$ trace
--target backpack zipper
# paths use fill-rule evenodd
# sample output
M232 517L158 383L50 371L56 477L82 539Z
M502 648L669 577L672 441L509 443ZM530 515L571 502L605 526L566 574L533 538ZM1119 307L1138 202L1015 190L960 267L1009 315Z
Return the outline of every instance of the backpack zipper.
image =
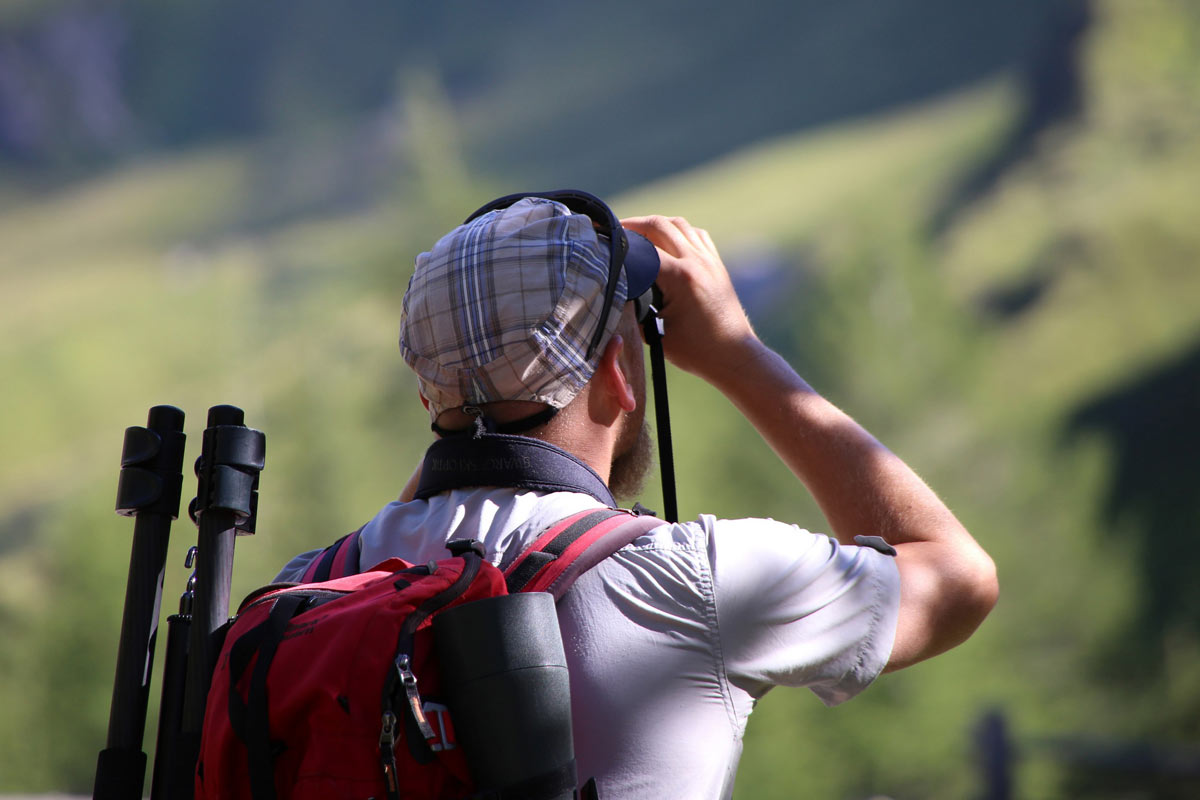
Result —
M399 800L398 773L398 768L395 756L396 737L398 721L395 714L389 709L384 711L382 718L382 726L379 744L381 763L385 780L385 786L389 800Z
M417 679L411 668L411 660L408 653L400 653L395 662L395 667L406 697L405 708L417 725L422 735L426 741L433 739L436 735L423 712L422 701L417 686Z
M412 670L412 659L415 631L428 617L457 600L468 588L480 571L482 560L477 554L471 552L459 557L464 561L463 571L447 588L418 606L402 625L398 635L394 667L385 683L382 701L385 715L400 707L407 723L406 730L419 733L421 738L412 735L406 736L410 754L420 763L427 763L436 757L428 742L437 736L424 713L416 675ZM398 695L401 687L404 693L403 701Z

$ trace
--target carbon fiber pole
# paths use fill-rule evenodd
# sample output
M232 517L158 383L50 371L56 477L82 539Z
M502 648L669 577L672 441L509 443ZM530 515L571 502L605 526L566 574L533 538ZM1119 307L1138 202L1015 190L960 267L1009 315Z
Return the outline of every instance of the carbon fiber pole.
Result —
M235 540L238 533L253 533L256 519L258 478L265 462L265 435L246 427L242 410L232 406L221 405L210 408L200 457L197 463L198 492L190 510L199 528L195 559L195 588L192 605L181 729L177 763L170 768L178 773L194 769L198 752L207 695L228 618Z
M122 454L116 506L117 514L136 517L111 705L106 749L99 754L93 796L97 800L141 800L147 759L142 748L170 527L179 510L185 437L183 432L184 412L172 406L157 406L150 409L147 426L126 428Z
M186 798L192 794L194 787L191 765L185 765L187 756L181 753L183 708L186 689L186 677L193 591L191 580L188 589L181 597L179 613L168 617L161 702L159 712L159 722L150 792L151 800L170 800L174 798ZM190 552L186 567L193 567Z

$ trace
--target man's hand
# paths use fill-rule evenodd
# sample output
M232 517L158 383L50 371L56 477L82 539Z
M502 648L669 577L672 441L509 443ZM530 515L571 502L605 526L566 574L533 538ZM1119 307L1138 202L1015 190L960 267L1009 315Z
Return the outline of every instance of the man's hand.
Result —
M664 354L676 366L714 383L745 359L747 347L757 345L757 339L736 294L728 273L709 234L680 217L647 216L621 220L622 225L648 238L659 250L661 266L657 283L663 295L662 316L666 333L663 340Z

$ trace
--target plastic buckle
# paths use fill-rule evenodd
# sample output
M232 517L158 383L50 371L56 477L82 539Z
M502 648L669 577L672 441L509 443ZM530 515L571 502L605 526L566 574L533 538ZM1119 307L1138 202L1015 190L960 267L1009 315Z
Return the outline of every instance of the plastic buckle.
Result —
M447 542L446 545L452 556L457 557L464 555L468 552L473 552L481 558L485 556L486 552L482 543L474 539L458 539Z

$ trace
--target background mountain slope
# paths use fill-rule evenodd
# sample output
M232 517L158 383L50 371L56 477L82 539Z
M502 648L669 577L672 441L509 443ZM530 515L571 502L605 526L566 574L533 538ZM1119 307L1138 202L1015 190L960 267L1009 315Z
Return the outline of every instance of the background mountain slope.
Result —
M1188 2L1114 3L981 4L970 21L951 4L793 5L734 17L718 7L688 16L615 5L598 20L516 4L463 21L403 6L389 29L382 4L358 9L378 29L358 40L369 62L399 26L409 38L375 84L319 48L352 20L297 3L284 20L274 5L240 15L222 3L208 9L39 3L5 13L4 59L72 15L100 14L134 38L123 54L140 81L177 89L123 89L130 127L106 143L83 131L44 147L9 147L0 175L0 371L0 630L11 645L0 650L0 790L87 789L104 734L130 529L111 513L121 432L161 401L185 407L193 458L208 405L234 402L269 437L259 535L239 541L234 596L266 580L286 557L354 527L396 491L428 438L413 383L395 355L394 333L412 256L485 198L524 185L586 184L609 194L619 214L680 213L711 230L761 333L819 386L919 469L998 559L1002 604L976 637L954 653L886 679L855 702L829 712L804 693L773 691L751 717L738 797L834 797L961 798L983 793L972 734L988 712L1000 711L1020 755L1016 797L1190 797L1198 787L1177 776L1142 771L1133 756L1195 745L1200 714L1200 603L1193 588L1197 356L1200 340L1196 177L1200 174L1200 20ZM820 513L743 421L711 390L675 373L670 376L683 513L764 514L822 529ZM248 79L238 113L202 126L204 67L187 65L207 36L224 40L232 78ZM189 524L176 524L164 601L170 611L183 584ZM301 94L288 81L318 75L346 97L316 81ZM597 107L570 105L581 80ZM886 53L885 69L847 66Z

